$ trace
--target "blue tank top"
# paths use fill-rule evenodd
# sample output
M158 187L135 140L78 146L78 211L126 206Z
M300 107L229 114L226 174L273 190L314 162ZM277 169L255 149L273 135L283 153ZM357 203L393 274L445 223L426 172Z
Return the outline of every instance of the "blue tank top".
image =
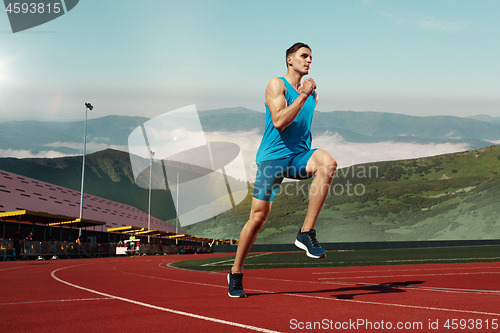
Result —
M288 158L304 151L310 150L312 141L311 128L316 99L316 95L314 91L307 99L297 116L292 123L281 132L276 129L273 124L271 114L266 103L266 122L264 134L256 156L256 162L259 163L263 161ZM294 87L292 87L284 77L279 77L284 83L286 88L286 92L285 96L287 101L287 106L291 105L300 94Z

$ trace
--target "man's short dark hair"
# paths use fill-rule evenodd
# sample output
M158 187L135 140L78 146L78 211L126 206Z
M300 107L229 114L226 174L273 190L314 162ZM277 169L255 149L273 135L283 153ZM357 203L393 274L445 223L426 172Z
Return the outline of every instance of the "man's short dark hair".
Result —
M286 52L286 59L292 55L296 52L301 48L303 47L307 48L311 51L312 51L310 47L307 44L299 42L291 46ZM288 69L288 61L286 60L287 67Z

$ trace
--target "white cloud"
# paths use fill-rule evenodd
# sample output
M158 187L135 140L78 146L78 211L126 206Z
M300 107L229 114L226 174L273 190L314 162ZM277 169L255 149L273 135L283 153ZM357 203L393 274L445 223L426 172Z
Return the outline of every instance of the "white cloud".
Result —
M25 158L53 158L82 155L83 151L83 144L80 142L55 142L51 143L45 144L43 146L52 148L54 149L42 150L35 153L31 150L21 149L0 149L0 158L4 157ZM124 145L111 145L103 143L89 142L87 145L86 153L88 154L104 150L109 148L126 152L128 151L128 147ZM56 148L68 148L77 150L80 152L71 154L61 152Z
M390 141L371 143L358 143L346 142L339 134L333 135L325 135L316 137L313 142L313 147L319 147L329 152L337 161L340 168L347 167L352 165L366 163L382 161L410 159L424 157L432 156L469 150L469 146L465 144L444 143L440 144L423 144L394 142Z
M205 132L206 139L210 142L229 142L237 144L240 148L245 165L246 173L246 178L251 182L253 182L255 178L256 166L255 161L256 153L260 144L262 136L257 129L245 132ZM236 175L236 178L243 179L242 175Z
M122 151L127 151L128 149L126 145L116 145L104 143L92 142L88 142L86 146L86 153L91 153L104 150L109 148ZM43 146L55 148L67 148L76 149L83 153L83 144L80 142L60 142L56 142L45 144Z
M354 143L345 141L338 133L314 136L312 147L327 150L337 161L340 168L358 164L382 161L410 159L464 151L469 149L468 144L456 144L452 143L432 144L403 143L390 141L371 143ZM238 178L243 179L246 170L246 177L250 182L254 182L256 169L255 158L262 136L257 129L244 132L205 132L205 138L211 142L229 142L237 144L240 148L245 164L245 170L241 170L242 174ZM0 157L35 158L51 158L71 156L54 150L41 151L36 153L26 150L0 149ZM128 152L127 146L111 145L103 143L90 142L86 148L89 153L110 148ZM75 142L55 142L45 145L49 147L82 149L82 144ZM500 144L500 141L496 141L492 144Z
M402 18L389 13L385 11L382 10L378 12L381 14L381 15L393 20L398 24L401 24L406 22L406 20Z
M28 150L5 149L0 149L0 157L4 157L27 158L53 158L69 156L73 156L75 155L64 154L60 152L52 150L46 151L40 151L37 153L33 153L32 151Z
M465 144L444 143L440 144L423 144L394 142L390 141L371 143L354 143L345 141L338 133L313 136L312 148L320 148L329 152L337 161L341 168L357 164L384 161L409 159L432 156L469 150L469 146ZM258 129L253 131L228 133L226 132L217 132L205 133L208 141L213 141L232 142L239 145L242 151L246 167L247 177L250 182L254 181L256 172L255 157L263 135L258 133Z
M444 32L450 32L459 31L465 29L467 25L465 22L444 22L432 17L427 16L427 17L420 18L416 25L422 29L431 30L436 30Z
M452 136L456 133L453 131L451 131L444 136L448 137L450 139L460 139L462 138L458 135L459 136Z
M460 31L466 29L469 23L463 22L446 22L430 16L420 17L412 16L414 17L406 17L389 13L383 10L378 11L379 15L389 18L399 25L400 24L405 24L409 26L417 27L424 30L435 30L448 33L453 32Z

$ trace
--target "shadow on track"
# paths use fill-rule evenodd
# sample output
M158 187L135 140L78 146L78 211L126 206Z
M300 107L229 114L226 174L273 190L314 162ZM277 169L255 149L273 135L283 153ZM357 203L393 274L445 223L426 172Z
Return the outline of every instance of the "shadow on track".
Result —
M287 292L265 293L247 293L248 297L254 296L265 295L295 294L306 294L329 293L335 293L330 296L340 299L354 299L355 296L368 295L375 295L391 293L403 293L407 291L403 289L413 285L422 284L426 281L407 281L405 282L393 282L383 283L376 285L365 285L353 287L308 291L293 291ZM352 292L350 293L342 293L344 292Z

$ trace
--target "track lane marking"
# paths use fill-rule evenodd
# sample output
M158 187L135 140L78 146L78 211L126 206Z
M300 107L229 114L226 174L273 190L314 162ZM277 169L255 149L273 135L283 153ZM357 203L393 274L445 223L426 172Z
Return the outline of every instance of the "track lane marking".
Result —
M233 262L235 261L234 257L233 259L230 259L216 262L212 262L205 264L201 265L202 267L205 266L216 266L217 264L229 262ZM258 257L271 254L272 253L261 253L256 255L248 256L247 259Z
M352 300L332 298L330 297L314 296L298 294L294 294L283 292L277 292L262 290L244 288L248 291L270 294L277 294L298 297L312 298L333 301L353 302L356 303L376 305L389 306L418 309L442 311L477 314L496 316L500 316L500 313L493 313L470 310L451 309L445 308L428 307L424 306L409 305L393 303L387 303L368 301ZM216 285L178 280L148 276L132 273L124 272L124 273L142 276L145 277L158 279L190 284L194 284L222 288L226 289L227 286ZM273 279L273 280L289 282L296 282L301 283L304 281L298 281L278 279ZM257 278L262 279L269 280L264 278ZM317 282L310 282L313 283L319 283Z
M380 305L398 307L418 309L427 310L439 311L452 312L465 313L482 315L499 316L500 318L500 313L492 313L479 311L469 310L452 309L432 307L412 305L408 305L395 303L385 303L368 301L350 300L346 299L328 298L317 296L304 295L294 294L290 294L282 293L285 295L295 296L299 297L316 298L321 299L341 301L348 302L352 302L364 304Z
M312 275L333 274L361 273L394 272L419 271L430 271L461 270L485 269L494 269L494 267L486 266L485 267L481 266L477 266L475 267L447 267L433 268L399 269L387 269L355 271L351 270L352 271L341 271L319 272L315 272L311 273Z
M435 276L444 276L455 275L453 276L460 275L468 275L491 274L500 274L500 272L462 272L458 273L457 272L453 273L441 273L429 274L431 273L423 274L406 274L390 275L368 276L345 277L334 277L318 278L318 280L326 280L349 279L361 279L377 278L381 278L408 277L412 277Z
M401 289L413 289L425 291L455 292L459 293L476 294L495 295L500 292L496 290L479 290L471 289L449 288L444 287L422 286L402 286L396 288ZM288 282L297 283L320 284L331 284L340 285L351 286L368 285L377 286L380 284L358 282L344 281L339 280L339 281L321 281L304 281L296 280L278 279L272 278L252 277L248 277L254 279L270 280Z
M0 303L0 305L15 305L28 304L45 303L64 302L70 302L85 301L104 300L110 300L113 298L82 298L80 299L68 299L54 300L34 301L15 302L13 303Z
M429 263L429 262L442 263L457 261L473 260L472 262L479 260L496 260L500 259L500 257L486 257L482 258L464 258L442 259L405 259L397 260L375 261L359 261L355 264L374 265L380 263L414 263L418 262ZM317 265L317 267L322 267L319 265L345 264L352 264L351 262L337 261L320 261L322 262L306 263L308 262L294 263L245 263L245 266L267 266L290 265L304 266L309 265ZM222 266L227 266L231 264L222 264L218 266ZM211 266L217 266L215 263ZM206 264L201 266L206 266L210 264ZM219 263L223 263L223 261Z
M3 269L0 270L0 271L4 271L23 268L27 267L25 266L20 266L18 267L14 267Z
M407 308L421 309L425 310L442 311L485 315L496 316L500 316L500 313L494 313L470 310L466 310L442 308L431 307L393 303L387 303L368 301L353 300L332 298L330 297L314 296L298 294L294 294L283 292L277 292L245 288L247 291L270 294L277 294L298 297L312 298L333 301L338 301L351 302L365 304L388 306ZM122 273L140 276L148 278L164 280L168 281L214 287L227 289L227 285L215 285L203 283L185 281L144 275L135 273L125 272ZM301 283L304 281L298 281L279 279L273 279L271 280ZM259 279L269 280L270 279L256 277ZM312 283L326 283L324 282L309 282ZM175 268L174 266L169 268Z
M60 268L51 272L51 276L57 281L72 287L96 294L106 297L134 304L153 309L176 314L198 319L204 320L227 325L251 330L259 332L274 333L280 333L280 332L263 328L258 327L224 320L195 314L163 307L157 306L150 304L125 298L101 292L81 286L70 283L59 278L54 274L59 271L68 268L75 267L77 266L69 266L67 267Z
M428 287L420 286L409 286L407 287L401 287L397 289L413 289L425 291L439 292L472 294L495 295L500 292L496 290L483 290L465 289L427 286ZM341 280L346 279L351 277L331 278L318 278L318 280L328 280L326 281L307 281L271 278L255 277L247 277L253 279L257 279L269 281L270 280L284 282L318 284L330 284L355 286L360 284L369 285L375 285L377 284L359 282L341 281L327 281L336 279ZM168 268L180 270L184 270L201 273L214 273L225 274L212 271L200 271L192 270L171 266L168 264L164 267L164 262L159 264L160 268ZM224 286L219 286L192 282L193 284L197 284L209 286L227 288ZM417 277L423 275L393 275L392 277L404 276ZM176 282L186 282L184 281L168 279L169 281ZM464 268L444 268L444 270L451 269L466 269ZM374 271L358 271L361 272L382 272L380 271L372 270ZM489 267L473 267L477 269L491 268ZM420 269L408 269L400 271L407 271L418 270ZM421 269L424 270L440 270L437 268L433 268L431 269ZM127 273L147 277L151 277L132 273ZM250 291L265 292L260 290L252 290ZM466 274L474 274L477 272L472 272L470 273L463 273ZM487 273L500 273L500 272L484 272ZM355 271L351 271L348 273L358 273ZM370 278L368 277L355 277L358 278ZM314 274L322 274L320 273L311 273ZM456 275L455 273L450 275Z
M475 294L491 295L500 294L500 291L496 290L484 290L470 289L456 288L442 287L422 286L412 285L392 286L388 285L386 286L379 284L372 283L356 282L351 282L352 285L355 285L377 286L388 288L403 289L418 289L434 291L440 291L453 293L453 292L466 294L477 293ZM345 283L340 283L343 284Z

